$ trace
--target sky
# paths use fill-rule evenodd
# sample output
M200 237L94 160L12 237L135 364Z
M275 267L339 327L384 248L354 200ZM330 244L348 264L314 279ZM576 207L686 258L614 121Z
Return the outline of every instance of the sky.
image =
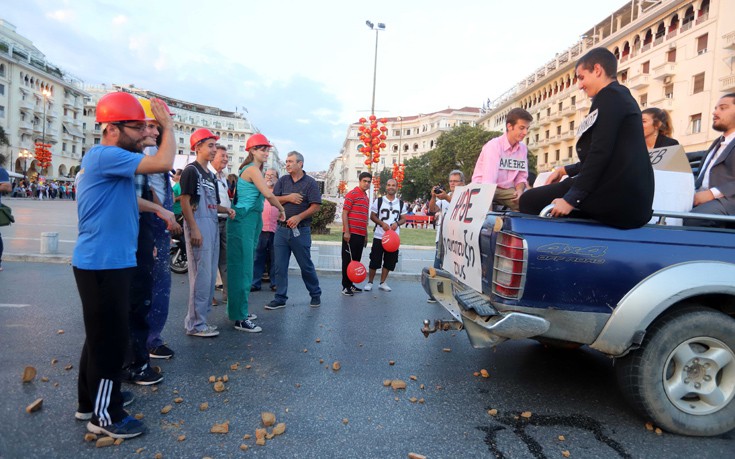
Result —
M284 153L296 149L305 155L305 170L327 170L330 161L339 155L350 124L371 112L376 35L364 22L385 23L386 29L377 33L378 44L375 113L381 117L408 116L467 106L481 107L485 100L497 98L562 51L576 43L580 36L627 2L623 0L526 0L522 1L478 0L378 0L358 2L349 0L179 1L160 0L113 2L106 0L0 0L0 17L16 26L17 33L31 40L47 60L89 84L130 84L174 98L241 112Z

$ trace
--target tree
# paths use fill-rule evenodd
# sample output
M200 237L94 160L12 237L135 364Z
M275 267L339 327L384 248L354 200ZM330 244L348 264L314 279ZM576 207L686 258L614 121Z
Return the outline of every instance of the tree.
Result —
M0 127L0 145L8 146L10 143L5 131L4 130L4 129L1 125Z
M406 161L405 176L401 191L401 196L404 201L408 202L413 201L419 198L427 198L430 194L431 182L429 178L429 166L431 158L433 155L432 151L421 156L412 158Z
M468 183L474 170L475 164L484 144L493 138L502 135L502 132L494 131L486 131L480 127L464 124L456 127L444 133L438 138L436 147L432 151L432 160L430 164L430 180L433 185L440 184L447 185L448 176L451 171L457 169L462 170Z
M392 169L386 167L379 172L380 184L379 191L379 195L385 195L386 183L391 177L392 179Z

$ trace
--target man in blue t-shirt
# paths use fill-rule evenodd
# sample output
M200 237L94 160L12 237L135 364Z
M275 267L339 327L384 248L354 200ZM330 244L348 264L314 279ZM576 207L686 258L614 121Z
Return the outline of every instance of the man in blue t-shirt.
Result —
M9 175L3 166L5 159L5 155L0 155L0 195L4 192L12 192L12 184L11 186ZM3 271L2 265L3 243L2 239L2 235L0 233L0 271ZM0 203L1 205L1 198Z
M159 99L152 100L152 109L160 123L164 139L156 155L148 156L140 155L146 130L145 113L139 101L129 93L115 92L101 97L96 108L96 121L101 124L102 140L85 154L77 178L79 234L72 258L73 270L82 305L86 339L82 350L79 367L77 420L88 420L87 429L94 434L103 434L116 438L130 438L143 434L146 429L142 422L128 415L123 406L131 401L131 396L124 397L120 389L120 379L129 337L129 323L128 319L130 284L136 261L139 205L136 196L134 177L136 173L145 174L164 172L172 168L175 151L172 120ZM143 202L140 211L150 211Z

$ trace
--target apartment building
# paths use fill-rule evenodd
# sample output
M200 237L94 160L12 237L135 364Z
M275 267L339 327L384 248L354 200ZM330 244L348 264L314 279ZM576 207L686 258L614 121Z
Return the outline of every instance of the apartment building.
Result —
M538 157L538 170L542 171L578 161L574 147L576 129L590 108L590 100L576 86L575 61L592 47L606 47L618 57L618 80L627 86L642 108L650 106L666 109L672 117L675 138L689 151L704 150L718 134L711 127L711 113L716 102L722 94L735 91L735 2L731 0L631 0L583 34L577 43L562 51L493 102L478 123L488 130L504 129L506 115L513 107L522 107L535 116L527 141L530 152Z
M404 163L409 159L423 155L435 147L437 139L442 133L462 124L476 125L481 108L465 107L460 109L449 108L432 113L386 118L386 147L381 153L380 162L372 165L373 174L387 168L392 170L393 164ZM361 144L359 133L360 122L349 125L339 156L331 162L325 178L325 194L336 196L339 183L345 181L349 190L357 186L359 173L368 170L364 162L366 158L359 150Z
M0 18L0 122L10 143L8 147L0 147L8 157L6 168L12 172L32 177L41 176L62 180L69 179L78 169L84 149L83 118L84 101L88 94L77 86L80 80L47 61L44 55L26 38L18 34L15 26ZM34 156L36 142L51 144L52 162L50 167L42 169L38 166Z

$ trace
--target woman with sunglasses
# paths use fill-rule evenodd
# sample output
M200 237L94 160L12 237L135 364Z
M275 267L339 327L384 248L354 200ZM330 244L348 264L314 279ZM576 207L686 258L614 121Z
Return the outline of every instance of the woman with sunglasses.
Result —
M255 134L249 138L246 144L248 155L240 166L233 203L235 218L227 222L227 261L228 269L227 273L229 290L227 309L229 318L234 321L234 328L241 331L254 333L261 332L262 328L252 323L258 316L249 313L249 295L252 282L255 250L262 227L262 215L265 199L279 211L279 220L285 221L285 210L268 186L263 176L263 166L268 158L271 145L263 134Z

